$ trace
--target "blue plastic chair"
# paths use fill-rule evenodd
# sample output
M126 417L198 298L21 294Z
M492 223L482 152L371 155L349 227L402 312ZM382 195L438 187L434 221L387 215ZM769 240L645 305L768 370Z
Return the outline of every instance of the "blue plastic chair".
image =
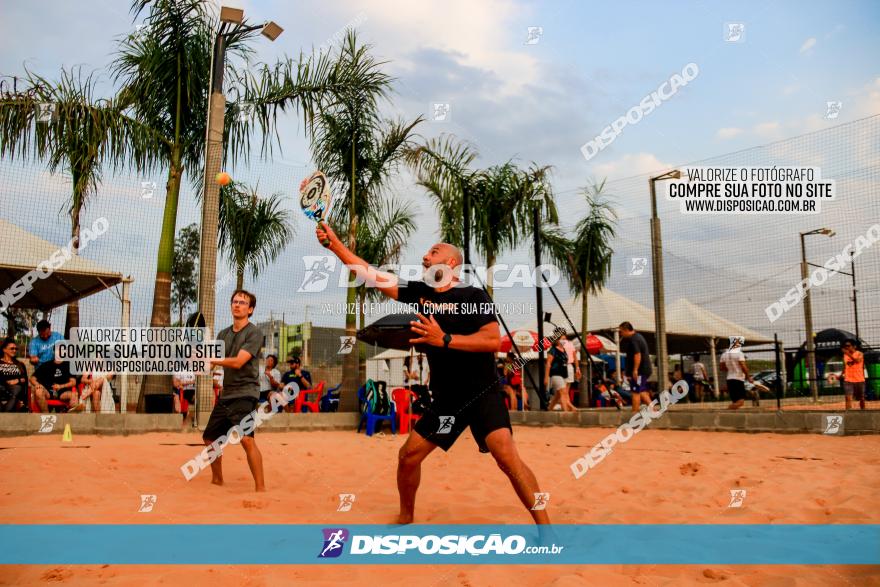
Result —
M341 387L341 383L336 386L327 390L320 400L320 408L321 412L337 412L340 399L340 394L338 391Z
M376 428L377 423L381 425L381 422L385 420L389 421L391 425L392 433L396 435L396 417L394 404L388 396L384 389L384 382L379 382L379 384L369 379L367 383L358 390L358 398L361 405L361 417L357 431L360 432L361 428L366 424L365 432L367 436L372 436ZM388 407L383 411L377 409L377 405L380 394L384 395L386 401L382 402Z

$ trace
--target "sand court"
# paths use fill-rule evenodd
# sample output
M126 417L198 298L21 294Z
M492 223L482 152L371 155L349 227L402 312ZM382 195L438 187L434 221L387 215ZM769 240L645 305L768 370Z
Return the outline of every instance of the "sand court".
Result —
M155 433L136 436L87 436L74 433L73 443L62 443L57 436L33 436L0 439L0 464L5 472L0 508L4 524L389 524L397 514L396 459L403 436L379 435L369 438L348 431L257 433L265 464L267 493L256 494L242 449L231 445L224 455L225 486L211 486L208 470L187 482L179 468L202 448L198 434ZM615 450L579 480L573 477L569 464L608 434L608 429L515 427L515 437L520 452L534 470L543 491L550 493L548 512L556 524L878 524L880 515L873 504L879 484L880 438L872 436L777 435L646 430ZM298 579L313 584L365 584L382 568L389 584L410 584L429 576L432 584L585 585L715 583L738 585L819 585L880 584L879 568L850 566L622 565L509 566L447 565L378 567L374 566L202 566L61 565L0 567L0 583L9 584L60 582L67 584L152 585L182 581L197 585L266 585ZM469 432L447 454L437 450L426 460L416 506L416 524L527 524L531 521L490 456L479 453ZM341 493L355 495L350 511L339 511ZM156 497L150 512L142 512L144 495Z

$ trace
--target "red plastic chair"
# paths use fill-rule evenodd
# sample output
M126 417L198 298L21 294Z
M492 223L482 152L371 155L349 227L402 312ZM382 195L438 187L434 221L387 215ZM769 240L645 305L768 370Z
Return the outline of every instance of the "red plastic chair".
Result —
M415 414L411 413L412 400L418 399L418 395L412 391L404 388L396 388L392 390L392 401L394 401L398 418L398 427L400 435L409 433L410 424L416 422L421 418L421 414Z
M46 400L48 412L56 411L57 412L66 412L70 410L70 405L67 401L52 399L48 399ZM29 411L32 413L39 413L39 407L37 403L33 386L28 385ZM77 397L81 397L81 391L82 385L77 386Z
M320 410L320 401L323 394L324 393L325 381L321 380L318 385L309 389L301 389L294 403L294 413L303 413L303 406L307 407L309 412L318 413ZM315 394L314 400L310 401L307 401L307 396Z

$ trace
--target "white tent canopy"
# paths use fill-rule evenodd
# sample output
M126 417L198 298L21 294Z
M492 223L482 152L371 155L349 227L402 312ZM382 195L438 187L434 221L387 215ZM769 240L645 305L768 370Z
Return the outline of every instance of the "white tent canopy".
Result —
M28 292L13 303L15 307L47 310L70 303L112 287L125 280L121 273L109 270L81 256L73 255L47 277L35 280ZM0 292L4 292L39 265L50 260L61 247L38 237L11 223L0 219L0 249L3 253L3 257L0 261Z
M765 343L772 342L772 339L739 325L697 305L684 298L680 298L672 304L667 306L666 314L667 328L677 334L699 336L722 339L728 341L729 336L737 335L745 338L746 344Z
M412 355L414 362L414 370L418 372L419 368L417 358L419 353L400 350L388 349L366 360L366 377L375 381L386 381L389 390L398 387L403 387L405 382L403 376L404 360ZM423 380L427 379L428 371L427 357L422 362Z

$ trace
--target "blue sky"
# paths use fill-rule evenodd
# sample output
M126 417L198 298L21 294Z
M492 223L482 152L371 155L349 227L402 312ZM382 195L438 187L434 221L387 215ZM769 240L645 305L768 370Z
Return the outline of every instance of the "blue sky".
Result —
M426 137L448 132L475 144L483 166L511 159L554 165L554 185L561 203L578 212L575 190L592 177L627 178L824 129L880 113L880 35L880 4L873 2L597 2L446 1L441 3L277 1L228 1L229 5L243 7L249 20L275 19L286 31L275 43L259 40L257 58L268 62L325 44L352 22L397 80L386 114L410 119L430 113L431 103L449 103L450 121L422 123L418 131ZM126 0L46 0L38 4L0 0L0 74L20 73L24 65L41 74L54 77L62 66L84 65L86 70L104 68L112 57L116 38L133 30ZM612 144L587 162L579 148L691 61L699 66L699 76L636 125L628 125ZM310 166L307 144L295 116L281 122L283 160L236 170L237 175L270 186L291 186ZM272 306L299 315L302 301L275 295L286 279L298 279L301 254L314 254L306 221L297 219L298 236L292 248L263 279ZM403 257L419 257L437 236L431 204L403 172L393 190L419 207L419 230ZM109 250L100 259L111 266L127 264L139 273L135 312L148 312L154 248L139 255L128 248L123 259ZM128 234L157 232L163 199L160 193L154 200L137 202L145 218L126 227ZM26 217L24 201L13 207L25 227L59 243L65 232L63 219L51 230L36 217ZM749 239L750 224L716 225L707 219L702 231L739 242ZM616 201L623 218L644 218L648 201L626 196ZM190 194L184 194L177 226L195 221L199 215ZM88 212L92 217L127 205L99 196ZM726 23L744 23L743 42L725 42ZM671 234L665 239L670 251L687 254L690 241ZM827 101L842 101L840 116L832 121L825 118ZM880 150L874 137L865 158L876 169ZM528 26L544 29L537 44L526 44ZM108 180L106 190L137 191L129 179L123 188ZM511 259L528 259L527 247L510 254ZM564 214L570 227L578 214ZM6 169L7 178L21 172Z

